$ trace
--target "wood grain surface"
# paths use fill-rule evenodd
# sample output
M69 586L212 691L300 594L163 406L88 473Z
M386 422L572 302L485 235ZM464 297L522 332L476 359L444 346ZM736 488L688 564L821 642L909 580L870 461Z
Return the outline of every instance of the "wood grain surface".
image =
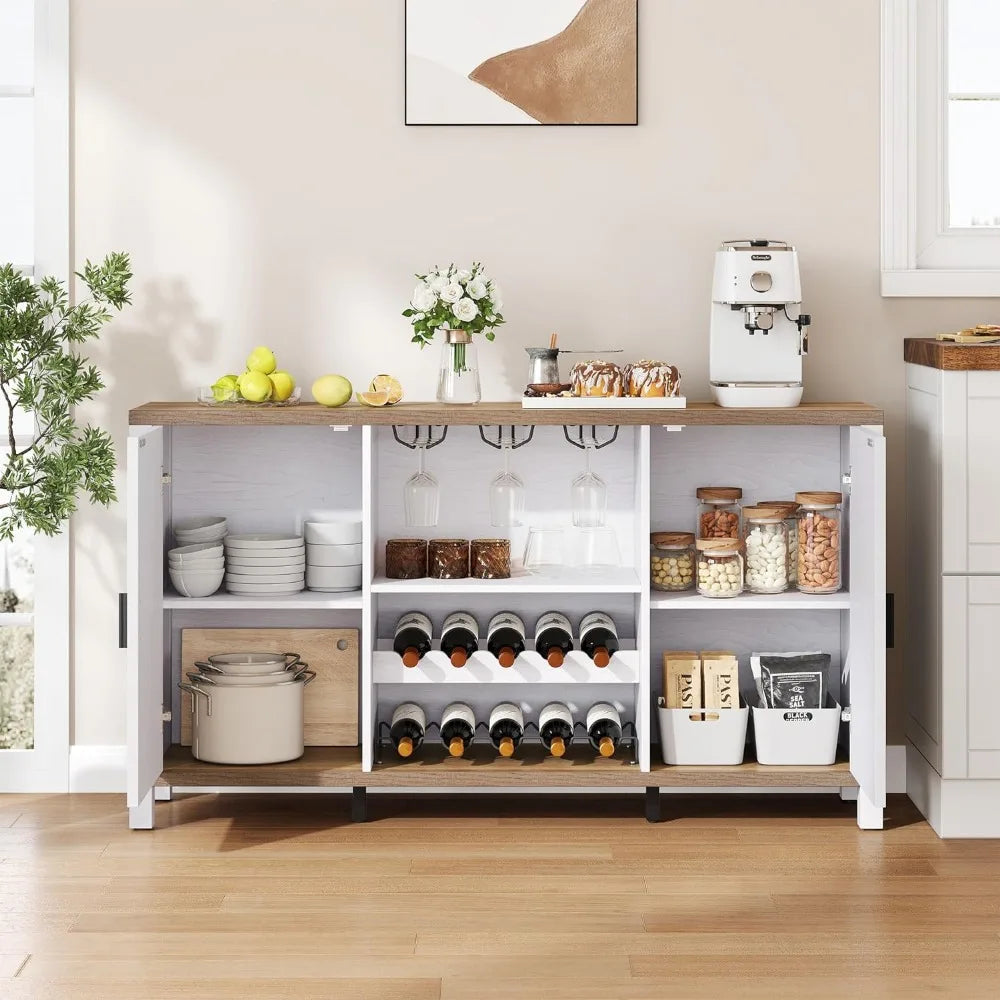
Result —
M4 1000L248 1000L472 1000L737 998L834 1000L854 996L994 1000L1000 967L1000 841L940 841L903 796L889 797L886 831L858 831L852 805L834 796L672 796L672 820L653 826L644 822L635 796L413 796L372 795L370 824L350 823L348 796L186 796L157 806L156 832L128 832L122 795L8 795L0 797L0 992Z
M297 628L239 629L183 629L181 635L182 676L195 670L194 662L204 660L210 655L228 652L296 652L317 676L304 690L304 725L306 746L329 747L356 747L358 743L358 702L359 634L357 629L319 629ZM181 745L190 747L192 721L190 693L183 691L181 701Z
M986 345L969 345L938 341L932 338L907 338L904 342L904 358L906 362L942 370L961 371L979 370L988 371L1000 371L1000 344Z
M882 425L883 410L860 402L809 403L793 408L761 409L721 408L712 403L689 401L685 410L620 409L610 399L607 405L578 410L556 410L522 409L520 402L486 402L467 406L432 403L401 403L390 407L374 408L352 403L332 410L312 403L286 407L249 406L215 407L185 402L149 402L129 411L129 424L159 426L184 425L224 426L344 425L457 425L653 425Z

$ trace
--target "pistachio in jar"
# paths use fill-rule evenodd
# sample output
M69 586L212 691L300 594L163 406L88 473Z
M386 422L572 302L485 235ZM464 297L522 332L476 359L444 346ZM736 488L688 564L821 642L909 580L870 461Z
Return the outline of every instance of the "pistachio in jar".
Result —
M653 532L650 537L650 585L652 589L664 591L684 591L694 588L694 534L689 532Z

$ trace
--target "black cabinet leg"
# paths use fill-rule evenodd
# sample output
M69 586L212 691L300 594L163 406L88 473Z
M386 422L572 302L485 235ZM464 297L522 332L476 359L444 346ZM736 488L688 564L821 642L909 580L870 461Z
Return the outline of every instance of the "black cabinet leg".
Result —
M366 787L352 787L351 812L351 816L352 822L359 823L367 822L367 791Z
M657 823L661 821L661 814L660 791L659 787L647 787L645 790L645 811L647 822L652 823Z

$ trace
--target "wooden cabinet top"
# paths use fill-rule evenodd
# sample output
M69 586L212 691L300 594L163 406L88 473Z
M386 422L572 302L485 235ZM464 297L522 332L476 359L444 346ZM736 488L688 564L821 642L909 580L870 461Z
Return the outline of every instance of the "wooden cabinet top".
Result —
M129 411L130 425L168 426L177 425L230 426L439 425L679 425L760 426L827 425L882 425L883 410L861 402L809 403L794 408L772 409L722 408L708 402L689 402L686 409L628 409L597 405L584 409L523 409L519 402L485 402L474 405L445 405L437 403L402 403L377 409L352 403L339 408L325 408L313 403L281 407L242 405L214 407L191 402L149 402Z
M906 362L947 371L1000 371L1000 344L959 344L927 338L907 338L904 342L904 358Z

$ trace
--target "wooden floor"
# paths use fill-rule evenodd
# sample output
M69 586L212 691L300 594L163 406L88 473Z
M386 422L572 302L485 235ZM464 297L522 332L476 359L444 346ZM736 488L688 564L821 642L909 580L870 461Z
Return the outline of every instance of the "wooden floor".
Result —
M189 998L380 1000L675 1000L681 998L955 997L970 1000L1000 996L1000 841L940 842L903 797L891 799L885 833L859 832L852 805L832 796L665 797L666 822L653 827L643 820L641 797L370 796L371 823L352 826L343 796L196 796L157 806L157 831L129 833L119 796L11 796L0 797L0 997L54 1000ZM680 806L685 819L668 818Z

